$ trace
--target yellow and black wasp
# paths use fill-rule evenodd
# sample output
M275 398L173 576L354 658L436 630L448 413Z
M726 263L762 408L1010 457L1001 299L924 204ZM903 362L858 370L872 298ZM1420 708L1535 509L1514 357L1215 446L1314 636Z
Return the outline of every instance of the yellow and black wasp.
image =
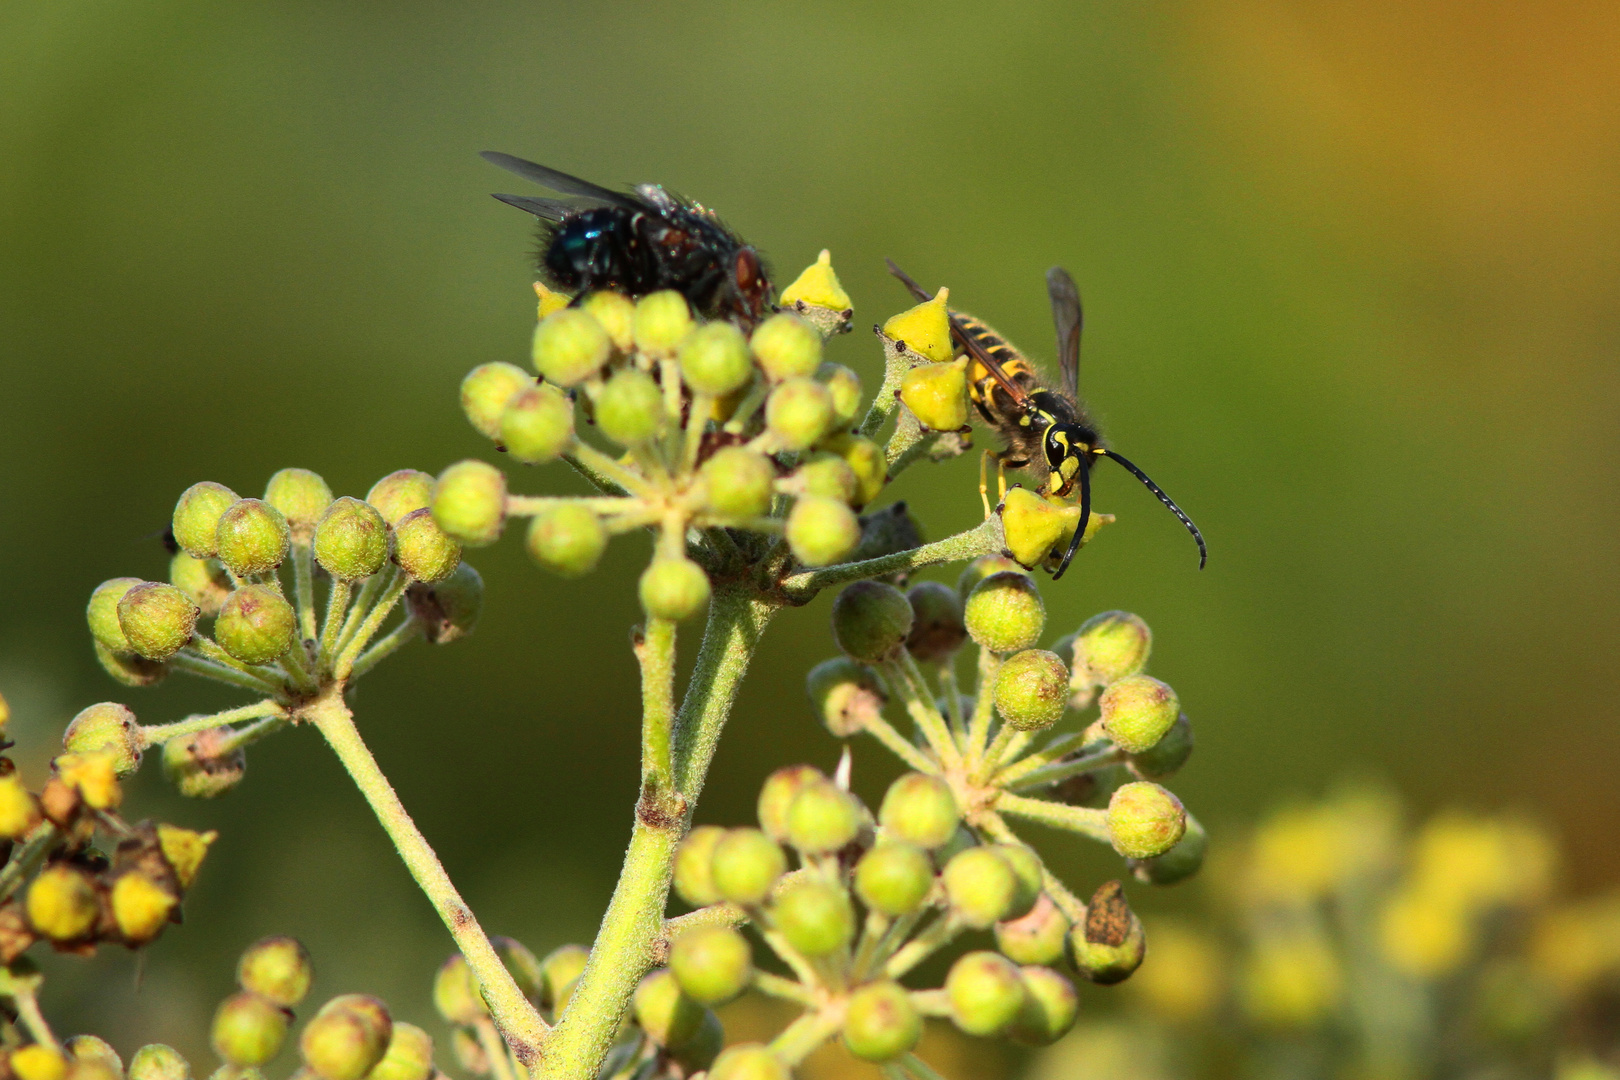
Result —
M1119 463L1155 495L1189 530L1199 549L1201 570L1207 561L1207 546L1197 526L1144 471L1105 445L1095 424L1090 420L1078 398L1079 345L1082 326L1082 312L1078 290L1069 273L1056 266L1046 274L1056 330L1062 389L1048 389L1033 364L1002 336L978 318L953 309L948 312L952 333L960 351L970 356L969 381L971 400L984 421L1001 435L1006 445L996 456L999 477L1006 468L1025 469L1047 496L1068 497L1078 485L1081 514L1073 539L1053 575L1054 581L1065 573L1085 533L1091 510L1090 469L1095 458L1106 457ZM922 302L932 297L890 259L887 267ZM981 470L981 495L988 489Z

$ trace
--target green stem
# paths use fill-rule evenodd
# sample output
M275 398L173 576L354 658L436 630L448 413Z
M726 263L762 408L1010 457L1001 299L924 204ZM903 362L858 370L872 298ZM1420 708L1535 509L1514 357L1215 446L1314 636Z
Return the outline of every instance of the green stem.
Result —
M611 494L614 487L631 495L643 497L653 494L655 488L632 470L607 454L581 441L576 441L570 451L565 456L575 467L600 487Z
M1033 769L1020 779L1017 775L1007 780L998 775L995 782L1000 786L1019 792L1035 789L1123 761L1126 757L1125 753L1116 747L1108 748L1070 761L1051 764ZM1012 773L1014 766L1002 772Z
M890 463L887 474L887 480L891 482L919 459L930 452L936 444L941 433L937 432L928 432L896 455Z
M340 680L346 680L350 675L358 656L386 619L413 580L410 575L401 571L397 573L371 610L343 646L332 666L333 675Z
M946 1080L942 1076L914 1053L907 1053L901 1060L902 1068L916 1080Z
M775 607L738 588L723 585L715 590L692 676L675 723L673 765L676 792L684 802L684 812L677 821L653 820L638 812L620 876L585 969L565 1011L544 1048L536 1080L591 1080L613 1044L618 1025L636 984L652 962L662 936L673 855L700 794L721 733L752 655Z
M259 677L212 661L193 653L181 652L170 658L168 663L172 669L214 680L258 693L281 693L284 688Z
M350 603L353 592L352 582L335 578L330 585L327 607L319 641L319 656L323 666L329 666L337 652L347 620L346 616L350 615ZM365 593L371 590L373 581L377 580L378 575L373 575L362 588L362 603L355 606L353 612L363 610Z
M1099 808L1078 807L1004 792L996 799L995 810L1018 816L1056 828L1081 834L1111 845L1106 820L1106 811Z
M1004 768L994 775L996 786L1008 786L1038 769L1057 762L1070 752L1085 745L1086 731L1068 733L1054 738L1043 748Z
M430 845L415 824L357 730L351 713L335 689L305 708L304 716L319 729L370 805L412 875L435 908L476 977L503 1038L521 1063L528 1067L537 1060L548 1026L514 981L473 914L459 894Z
M909 997L919 1013L925 1016L944 1018L948 1018L954 1013L947 993L942 989L910 991Z
M954 654L939 664L938 677L941 693L946 703L946 716L959 747L965 748L967 733L967 723L961 707L961 698L955 667L955 658Z
M341 627L335 643L326 655L329 663L350 644L363 620L373 608L381 594L395 583L401 572L397 566L388 565L367 579L341 623Z
M964 931L965 927L952 912L947 911L901 948L889 959L884 968L885 975L892 979L898 979L935 952L947 945Z
M291 717L286 715L272 716L238 729L234 729L217 743L213 750L218 756L223 757L254 743L291 723Z
M975 705L969 725L966 756L970 760L979 760L985 751L993 718L993 687L1001 662L999 657L987 648L979 651Z
M1026 747L1033 737L1032 733L1019 730L1005 723L998 731L996 737L986 751L974 774L975 780L982 783L996 771L1002 761L1014 759Z
M316 613L314 603L312 548L307 542L293 545L293 557L296 604L300 622L300 637L307 641L313 641L317 635Z
M285 685L282 679L278 677L282 672L265 667L243 663L234 658L213 640L205 635L194 632L187 647L197 652L205 659L213 663L261 680L267 688L276 691L284 689Z
M356 659L349 675L350 682L358 679L390 655L419 636L423 630L422 623L416 618L408 616L387 634L377 640Z
M841 1019L821 1012L807 1012L799 1017L768 1044L769 1050L791 1068L796 1065L835 1034L841 1025Z
M0 872L0 902L7 900L18 887L34 870L43 859L59 835L57 827L48 820L34 827L21 844L15 847L8 862Z
M674 788L672 750L672 737L675 711L674 696L676 633L674 622L666 619L649 618L635 650L641 668L643 712L642 729L642 781L644 793L659 801L667 800Z
M39 1006L38 998L32 990L17 992L12 998L18 1017L33 1037L35 1041L59 1052L62 1048L54 1035Z
M508 495L506 506L507 517L523 517L532 516L565 503L581 506L603 515L609 515L619 513L630 507L639 506L643 500L618 496L587 497L559 496L530 496Z
M903 736L879 714L865 720L862 725L863 729L880 741L883 745L917 771L932 774L938 774L940 770L939 764L925 755L912 743Z
M951 733L945 718L938 709L934 692L914 658L908 649L900 649L898 655L898 661L905 677L916 693L920 708L918 712L926 726L925 734L936 753L947 767L961 763L960 748Z
M500 1039L493 1023L488 1018L481 1018L474 1026L479 1044L490 1064L495 1080L516 1080L515 1072L510 1052Z
M895 412L899 403L897 395L903 378L912 365L901 354L890 355L890 350L885 348L886 362L884 379L873 399L868 411L859 428L859 434L870 437L880 430L887 419Z
M193 715L181 721L163 725L141 726L140 737L143 748L163 744L173 739L246 720L256 719L267 716L286 715L283 706L273 699L267 699L256 703L208 715Z
M756 970L751 978L753 988L766 995L808 1006L813 1003L813 995L799 982L767 972Z
M898 693L912 721L923 734L928 745L938 759L948 766L960 761L954 740L950 738L943 718L931 702L924 699L900 659L885 661L881 666L891 690ZM902 648L901 656L909 658L909 654Z
M885 446L885 457L889 470L888 475L891 480L905 467L896 470L895 465L900 459L905 458L925 439L925 432L916 416L908 409L902 409L899 413L895 428Z
M1000 517L993 516L974 528L936 542L905 551L870 559L804 571L786 578L780 585L781 592L792 604L806 602L824 588L859 580L919 569L941 563L971 559L982 555L1000 552L1005 546Z

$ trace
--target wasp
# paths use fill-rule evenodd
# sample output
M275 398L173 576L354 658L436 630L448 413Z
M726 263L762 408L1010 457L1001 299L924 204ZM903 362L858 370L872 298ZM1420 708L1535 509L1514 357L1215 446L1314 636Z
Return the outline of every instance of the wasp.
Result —
M730 316L750 327L774 309L772 283L760 253L730 230L709 208L675 196L657 184L641 184L628 193L619 193L539 164L489 150L480 156L503 169L570 197L573 201L495 193L494 198L532 214L542 223L539 271L549 285L580 297L595 289L614 288L636 297L664 289L679 290L704 317Z
M1069 497L1078 486L1081 514L1075 534L1052 578L1063 576L1084 537L1091 511L1091 467L1096 458L1111 458L1132 474L1182 522L1198 545L1201 570L1207 561L1207 546L1197 526L1144 471L1105 444L1097 426L1087 415L1078 397L1079 349L1083 318L1078 288L1066 270L1054 266L1046 276L1056 330L1061 386L1055 390L1046 386L1034 365L1001 335L979 318L952 309L948 312L952 333L960 351L970 356L969 383L971 400L984 421L1001 435L1006 445L996 456L999 475L1007 468L1025 469L1048 496ZM932 296L889 259L888 268L921 302ZM988 491L981 469L981 495Z

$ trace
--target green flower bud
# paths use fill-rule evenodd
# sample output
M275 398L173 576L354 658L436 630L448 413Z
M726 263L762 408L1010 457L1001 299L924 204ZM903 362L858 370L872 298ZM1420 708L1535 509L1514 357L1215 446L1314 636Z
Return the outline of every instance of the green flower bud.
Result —
M105 581L96 587L87 606L86 613L87 624L96 643L112 653L127 654L134 651L119 622L118 605L125 594L136 585L142 584L142 579L133 577L122 577Z
M237 981L241 989L254 993L278 1005L288 1008L296 1007L307 994L313 979L313 968L309 954L298 940L285 936L270 936L257 941L243 952L237 966Z
M636 304L634 313L633 334L636 347L645 354L656 357L673 356L695 327L687 299L675 290L664 290L643 296Z
M844 588L834 600L832 615L833 636L842 651L856 661L874 663L889 657L904 644L913 626L913 611L904 594L892 586L874 581L858 581Z
M219 519L217 537L218 558L226 568L240 577L269 573L281 565L288 553L290 545L290 527L282 512L262 500L243 499L228 507Z
M266 586L248 585L233 591L227 598L214 625L214 635L219 645L235 659L248 664L265 664L276 660L292 649L297 632L297 617L290 604L280 595Z
M128 1067L128 1080L191 1080L191 1072L189 1064L179 1052L165 1044L153 1043L141 1047L133 1054Z
M901 775L888 789L880 806L879 820L887 836L915 844L926 849L936 849L947 843L956 832L960 819L960 813L949 785L940 778L916 772Z
M97 659L104 671L121 684L132 687L151 686L162 680L168 673L168 663L147 660L133 654L119 654L108 649L99 641L93 641L93 648Z
M922 365L906 371L901 380L900 399L926 431L957 431L967 425L969 404L968 389L968 358L964 356L952 362Z
M595 403L595 415L598 426L607 437L624 446L638 445L660 434L665 419L663 392L651 375L634 368L627 368L616 372L608 380Z
M762 786L757 805L757 815L763 831L775 841L782 843L788 840L788 811L793 801L804 788L812 784L826 781L826 776L807 763L779 768L769 776Z
M1026 992L1020 970L999 954L985 950L966 953L954 963L947 975L944 987L951 1010L951 1016L956 1026L967 1034L985 1037L997 1035L1008 1028L1017 1018L1023 1007Z
M448 958L436 972L433 988L434 1007L447 1022L459 1025L473 1025L489 1013L476 980L464 957L457 953Z
M492 1064L472 1028L464 1027L452 1028L451 1039L452 1053L460 1066L471 1075L479 1077L488 1076L492 1073ZM306 1080L305 1076L298 1080Z
M1029 573L1019 564L1006 556L998 555L985 555L972 560L959 574L956 584L956 590L964 602L978 584L992 575L1004 572L1019 573L1027 577Z
M861 407L863 399L863 390L860 378L854 371L843 365L830 362L822 362L815 372L816 379L827 387L833 402L834 424L839 428L846 429L852 426L861 415Z
M693 828L677 849L673 867L673 885L678 896L686 903L695 908L717 903L722 897L713 879L712 864L714 850L728 830L716 825L704 825Z
M119 776L128 776L138 769L141 760L143 741L136 715L124 705L112 702L105 702L82 709L68 725L63 737L63 747L68 753L88 754L103 750L111 754L113 767Z
M335 579L350 582L358 581L376 573L386 561L389 549L389 530L384 514L369 503L345 496L333 501L315 528L313 539L313 552L316 562Z
M791 1080L791 1071L764 1046L757 1044L740 1044L726 1049L716 1058L707 1075L707 1080Z
M861 538L861 525L855 514L845 502L806 494L795 501L785 526L786 539L795 557L805 566L823 566L839 562L854 551Z
M1136 674L1113 681L1102 695L1099 703L1103 728L1119 747L1129 753L1139 753L1151 749L1171 728L1180 712L1179 701L1171 686L1149 676Z
M482 364L472 369L463 379L460 388L461 407L468 420L479 433L492 440L500 441L502 418L510 403L517 394L534 385L534 379L519 367L502 361Z
M699 565L683 555L655 557L638 581L638 594L644 610L650 617L678 621L694 616L707 607L711 590L707 575Z
M1129 858L1146 859L1166 852L1180 840L1185 830L1186 813L1179 800L1165 788L1151 782L1137 781L1122 785L1110 798L1106 816L1106 822L1111 842L1117 852Z
M608 543L609 534L598 516L591 510L577 503L563 502L554 505L536 515L527 531L526 546L531 557L542 567L564 578L576 578L587 574L596 567Z
M89 1034L80 1034L68 1038L64 1043L64 1048L72 1062L79 1064L92 1064L104 1067L108 1070L113 1080L122 1080L124 1068L121 1058L109 1043L97 1036Z
M1007 658L998 669L994 685L994 701L998 713L1007 724L1019 730L1034 732L1048 729L1060 719L1068 703L1069 671L1057 654L1036 649L1026 649Z
M704 1005L716 1005L734 998L745 989L752 975L751 950L745 938L734 928L717 926L696 928L677 936L670 947L669 967L680 987L690 998Z
M1042 892L1029 912L1018 918L997 923L994 928L997 950L1019 965L1036 964L1049 965L1061 962L1065 958L1067 941L1071 928L1070 921L1046 894Z
M395 524L395 562L409 575L419 581L432 583L448 578L461 563L462 547L441 529L431 509L421 509L406 515Z
M954 589L937 582L928 581L914 586L905 594L913 612L913 626L905 642L907 650L919 661L926 663L943 663L956 653L966 640L962 601Z
M366 496L365 502L377 510L387 524L392 525L407 514L430 505L434 482L432 475L418 470L402 469L389 474L375 483Z
M864 1060L876 1062L890 1061L914 1049L920 1040L923 1029L922 1018L905 989L897 983L886 980L862 985L849 996L843 1031L843 1042L853 1055Z
M211 482L201 482L187 489L177 502L172 521L172 531L176 541L184 551L197 558L210 558L217 554L217 535L220 518L229 507L239 501L239 495L223 485Z
M753 377L753 363L741 331L729 322L713 322L701 326L684 339L679 348L678 358L683 378L694 394L722 397L744 387Z
M1029 648L1038 641L1045 625L1044 605L1032 579L1022 572L999 572L986 577L973 588L964 605L964 620L969 634L978 645L994 653L1006 654Z
M1152 647L1152 634L1146 623L1136 615L1122 611L1108 611L1093 617L1082 625L1075 639L1074 675L1077 682L1083 678L1092 684L1106 686L1118 680L1141 672L1147 663Z
M834 500L849 505L857 497L858 481L853 470L840 456L830 453L817 453L786 478L783 489L799 496L807 495Z
M1164 886L1176 884L1195 875L1203 864L1207 846L1207 835L1203 825L1188 813L1184 835L1170 849L1154 857L1132 861L1133 874L1141 882Z
M867 668L842 656L822 662L812 669L807 678L807 688L814 712L836 738L847 738L862 730L881 716L885 696L874 674Z
M215 1013L211 1031L211 1042L216 1054L230 1065L242 1068L254 1068L268 1063L279 1053L285 1039L290 1020L289 1014L273 1003L257 995L245 992L233 995L222 1002Z
M1047 967L1029 966L1021 969L1025 992L1024 1006L1008 1032L1014 1040L1029 1046L1046 1046L1055 1042L1072 1028L1077 1017L1079 1004L1075 987L1066 977Z
M1185 713L1180 713L1171 728L1149 750L1130 755L1130 767L1132 772L1141 778L1157 780L1167 778L1179 770L1189 758L1194 748L1194 739L1190 722Z
M1021 844L1000 843L993 846L993 850L1000 854L1014 872L1017 883L1014 900L1006 918L1018 918L1028 913L1040 897L1044 881L1043 863L1033 849Z
M856 479L855 495L850 502L858 509L865 506L878 496L887 482L887 461L882 447L874 441L863 436L844 433L829 438L822 444L826 450L839 455L851 469Z
M286 520L296 543L308 543L314 527L332 501L333 495L330 487L320 475L312 471L298 468L285 468L273 474L266 487L264 501L282 514Z
M231 587L230 577L217 559L197 559L182 551L175 554L171 559L169 577L170 582L187 594L198 607L203 617L211 617L217 614Z
M300 1052L305 1066L324 1080L361 1080L379 1063L386 1051L392 1035L392 1022L385 1005L376 998L358 994L345 994L329 1000L306 1025L300 1037Z
M382 1058L367 1075L367 1080L427 1080L434 1074L433 1039L425 1030L407 1023L394 1022L387 1049Z
M684 1068L686 1076L692 1076L712 1067L721 1051L724 1043L724 1029L713 1010L703 1009L701 1022L697 1032L684 1042L666 1048L674 1062Z
M537 324L533 341L533 361L537 371L548 381L564 387L572 387L596 374L606 365L612 353L613 343L607 331L597 319L587 312L576 308L565 308L549 315Z
M615 349L624 354L630 353L635 347L633 328L636 312L636 304L624 293L605 290L590 293L578 307L593 316L607 332Z
M899 840L882 840L865 853L856 865L854 879L856 893L868 908L892 917L914 914L920 907L934 883L934 870L927 854L921 847Z
M764 901L787 868L786 856L779 845L762 831L750 828L738 828L727 831L714 845L711 864L711 881L720 898L744 906L757 906Z
M775 898L771 910L772 918L777 928L794 948L811 958L829 955L847 946L853 940L856 927L854 908L845 889L824 880L809 879L795 882L783 888Z
M1098 888L1088 905L1085 921L1074 928L1070 936L1071 957L1078 972L1094 983L1110 985L1127 979L1141 964L1146 952L1145 935L1140 921L1128 905L1119 881L1111 881Z
M808 449L827 433L833 423L833 409L831 395L825 387L811 379L801 377L784 380L772 391L766 403L766 426L783 450L802 451Z
M411 614L422 626L425 639L431 644L447 644L473 633L481 612L484 590L481 574L465 563L459 563L449 576L432 584L418 583L408 587L406 598Z
M754 331L749 343L753 355L770 379L777 382L790 378L813 376L822 362L822 336L809 322L793 314L782 312L765 319Z
M241 748L221 753L220 744L224 736L218 728L194 736L173 739L163 745L161 764L164 777L175 785L180 795L190 798L214 798L235 787L245 776L245 753Z
M967 925L977 929L984 929L1012 915L1020 887L1017 876L1010 865L997 850L987 847L972 847L954 856L945 866L942 877L946 894L958 917Z
M834 852L848 845L858 836L862 822L860 808L853 797L828 779L806 784L789 804L786 817L787 839L800 852L811 853Z
M850 561L858 561L914 549L924 543L921 528L902 500L859 518L862 529L861 540L856 550L849 557Z
M699 1033L706 1015L706 1010L683 992L673 974L667 969L660 969L649 974L642 979L634 993L632 1003L635 1020L654 1042L663 1047L676 1046L686 1043Z
M35 932L53 941L64 942L82 938L93 930L100 914L100 902L92 880L78 868L65 864L55 864L40 872L28 887L25 906L29 922Z
M431 507L434 516L445 533L469 547L487 546L498 539L504 526L507 493L505 476L492 465L477 460L466 460L451 466L441 473L435 484Z
M172 585L155 582L142 582L129 588L117 602L117 619L124 636L134 652L149 660L166 660L190 641L200 610L184 592Z
M556 948L537 964L528 950L510 938L496 938L495 942L499 955L527 997L538 997L541 1006L560 1012L589 962L590 952L584 945L568 944Z
M168 923L180 900L167 883L154 880L138 870L130 870L118 875L109 893L109 907L119 934L125 944L134 947L153 941Z
M509 402L499 421L499 441L515 459L528 464L543 464L554 460L567 450L574 438L574 404L568 397L549 385L531 386L517 393Z
M708 506L714 513L722 517L741 518L762 516L770 512L776 469L771 460L764 455L739 447L726 447L718 450L701 466L700 473L704 483Z
M1052 561L1067 548L1079 523L1081 509L1077 504L1055 496L1045 496L1016 486L1008 491L999 510L1002 518L1007 552L1022 565L1032 567L1039 564L1055 565ZM1115 520L1113 516L1093 511L1079 547L1085 547L1101 527Z

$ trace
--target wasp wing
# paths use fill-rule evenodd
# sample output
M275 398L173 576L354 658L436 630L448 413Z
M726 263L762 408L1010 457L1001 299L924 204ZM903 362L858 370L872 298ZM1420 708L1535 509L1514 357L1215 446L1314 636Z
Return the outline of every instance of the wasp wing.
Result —
M559 171L514 156L492 151L483 151L480 156L489 162L531 181L564 194L592 200L600 203L628 208L643 209L645 205L629 195L611 190ZM509 203L509 198L496 196Z
M963 350L988 371L1019 406L1027 406L1029 399L1027 392L1012 381L1001 366L978 341L974 340L966 331L956 311L947 308L949 325L956 340ZM891 274L901 281L916 298L925 302L931 298L929 293L907 274L891 259L885 259Z
M1060 368L1063 392L1072 404L1077 401L1080 339L1083 321L1081 304L1077 286L1067 271L1060 267L1053 267L1046 273L1057 337L1057 352Z

